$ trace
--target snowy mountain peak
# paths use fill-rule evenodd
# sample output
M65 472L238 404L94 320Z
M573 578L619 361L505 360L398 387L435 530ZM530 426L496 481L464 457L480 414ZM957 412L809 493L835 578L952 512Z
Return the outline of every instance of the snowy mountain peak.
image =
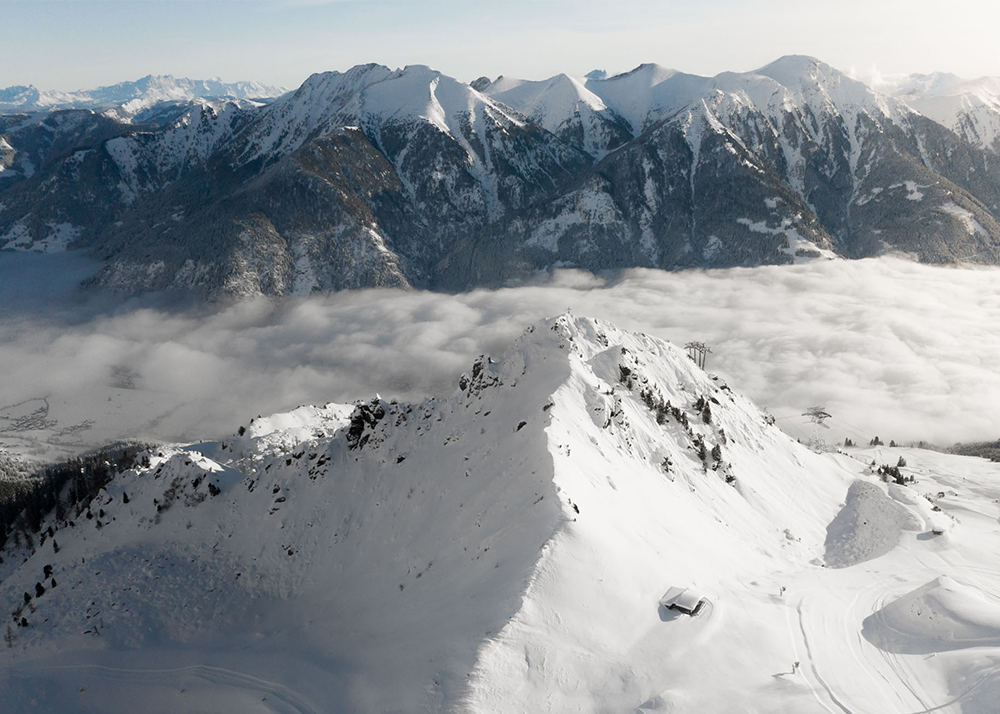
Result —
M966 80L951 74L936 73L932 75L917 75L886 77L878 85L883 91L894 95L925 116L949 128L972 145L1000 153L1000 77L983 77L973 80Z
M0 90L0 112L41 112L79 108L103 112L120 120L127 121L156 105L173 102L189 102L201 99L219 99L226 98L259 102L272 99L286 93L286 89L247 81L224 83L217 79L198 80L151 74L134 81L126 81L95 89L70 92L40 91L33 87L10 87Z
M348 125L361 128L373 151L381 151L401 177L402 189L411 197L423 194L435 201L448 192L451 211L482 210L492 220L542 194L569 177L565 165L576 167L590 163L587 155L526 121L521 113L465 84L421 64L395 70L373 64L344 72L312 76L300 90L268 106L242 129L242 151L233 160L238 166L257 160L273 163L313 140ZM449 157L440 164L438 158L418 159L439 150ZM515 174L516 179L508 182L496 172ZM519 155L525 146L534 147Z
M295 124L301 124L314 131L316 126L333 121L364 121L366 116L397 120L422 119L431 121L444 131L450 131L451 118L460 114L469 114L483 99L476 90L425 65L409 65L402 69L393 70L381 65L369 64L354 67L344 73L332 72L312 75L296 92L269 108L269 112Z
M0 105L11 107L34 104L38 102L40 97L40 93L38 89L32 85L18 85L0 89Z
M841 257L867 257L898 249L938 262L997 260L998 163L986 152L1000 135L1000 110L988 80L949 96L900 99L882 94L810 57L790 56L755 71L702 77L648 64L612 78L557 76L536 83L501 76L469 85L420 64L396 69L372 64L312 76L294 92L260 107L252 100L172 100L143 111L138 97L101 116L56 114L4 119L0 169L0 208L0 248L47 250L86 246L111 257L99 283L125 292L179 288L243 296L391 285L451 290L508 283L540 269L732 267ZM182 80L145 78L163 94ZM175 248L177 231L189 236L190 256ZM110 113L144 125L140 131L110 119ZM219 191L202 191L204 178L219 180ZM195 210L179 210L180 203L194 200ZM177 202L158 200L168 188ZM92 210L95 195L104 209Z
M603 156L609 147L620 141L628 133L621 118L606 106L603 100L587 88L583 81L564 74L559 74L546 80L535 82L530 81L508 80L500 76L495 82L483 86L481 91L491 98L515 109L530 120L557 136L570 137L575 141L579 141L587 152L594 156Z
M962 78L950 73L935 72L930 74L895 75L889 76L879 75L870 79L871 86L879 91L896 96L908 96L917 97L928 93L935 94L952 88L966 81Z
M501 77L483 90L552 130L565 124L581 102L595 111L602 111L626 120L634 136L657 121L685 108L703 102L717 102L715 95L721 92L732 96L731 100L767 113L778 127L782 124L781 112L795 112L812 105L813 111L852 112L862 109L878 116L899 114L899 110L891 101L828 65L812 57L791 55L779 59L753 72L741 73L725 72L713 77L702 77L683 73L654 64L643 64L629 72L608 78L596 76L578 80L561 75L542 82L529 82ZM564 95L563 101L555 101L559 95Z
M863 82L853 79L844 73L814 58L800 55L788 55L757 70L755 74L769 77L791 91L801 105L826 105L831 110L852 120L857 112L863 111L875 118L886 117L898 117L908 111L906 107L886 96L877 92Z
M299 96L307 96L316 92L328 92L335 89L364 86L371 83L384 80L401 70L392 70L385 66L374 63L356 65L343 72L337 70L315 73L309 76L302 85L286 98L286 101Z
M171 75L154 75L150 74L135 81L127 81L82 93L103 104L122 104L130 100L140 99L148 105L158 101L179 100L189 100L198 98L272 99L285 93L287 89L246 81L226 83L216 78L207 80L199 80L184 78L177 78Z
M967 81L951 87L946 90L941 90L940 95L949 94L953 95L962 94L971 94L977 97L980 101L987 102L996 102L998 96L1000 96L1000 77L983 76L977 79Z
M606 79L599 77L588 78L594 81L627 82L635 86L640 85L653 86L669 79L680 72L676 70L662 66L655 63L643 63L632 70L611 77Z
M769 458L770 449L798 450L783 433L770 427L764 415L750 402L733 393L723 381L699 368L690 356L676 346L596 320L567 313L530 326L495 363L483 358L460 381L459 397L468 405L483 400L483 394L499 388L510 392L513 400L524 385L547 414L550 449L556 452L556 484L567 490L579 487L578 478L603 460L601 456L561 461L557 443L569 438L585 451L583 434L566 435L584 424L590 440L610 440L620 457L633 464L644 464L652 478L678 479L699 489L706 488L722 500L712 502L710 510L725 514L726 521L743 520L756 523L780 517L780 507L773 502L785 487L771 476L758 478L754 464ZM808 527L800 521L796 530L819 527L819 522ZM559 465L572 466L562 473Z
M786 55L758 69L754 73L770 77L786 87L794 87L805 81L819 81L826 77L837 77L840 73L828 65L813 57L804 55Z
M422 64L414 64L410 65L405 65L400 74L413 74L426 77L434 77L441 76L442 73L432 68L428 65Z
M130 711L138 699L160 711L248 708L310 712L493 712L556 711L733 711L751 700L767 711L827 711L826 702L911 711L892 704L911 691L915 666L923 682L939 682L940 660L925 653L960 649L969 672L975 649L1000 642L1000 607L981 590L995 546L996 465L963 463L953 478L944 455L904 449L925 486L883 482L867 464L898 457L900 450L819 455L792 441L768 417L670 343L568 313L533 324L496 361L484 355L459 380L455 394L411 404L376 397L349 405L308 406L252 420L225 441L154 447L121 474L99 457L68 470L56 506L0 545L0 603L10 615L0 662L5 672L3 705L22 709ZM661 603L676 587L704 603L693 618ZM707 684L702 672L726 667L727 676Z

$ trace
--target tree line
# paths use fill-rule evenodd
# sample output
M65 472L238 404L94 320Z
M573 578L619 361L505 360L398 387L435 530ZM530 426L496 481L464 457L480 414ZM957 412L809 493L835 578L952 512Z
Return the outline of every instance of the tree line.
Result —
M0 481L0 551L11 540L16 546L25 545L34 548L34 538L40 532L44 518L54 510L56 521L66 521L74 518L85 510L95 496L118 474L134 466L141 453L149 448L149 444L131 443L116 443L89 454L44 467L26 480Z

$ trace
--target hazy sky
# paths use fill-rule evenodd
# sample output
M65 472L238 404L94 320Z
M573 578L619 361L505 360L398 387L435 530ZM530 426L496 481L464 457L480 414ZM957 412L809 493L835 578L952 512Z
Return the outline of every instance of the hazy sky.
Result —
M197 78L250 79L295 88L312 72L346 69L358 63L375 62L395 67L423 63L463 80L504 74L538 80L559 72L580 75L598 67L615 73L648 61L699 74L752 70L784 54L811 54L845 71L896 73L950 71L965 76L1000 75L1000 54L996 50L996 32L1000 25L1000 4L992 0L724 0L530 0L479 1L469 0L217 0L209 2L194 0L0 0L4 30L0 61L0 87L30 83L44 89L72 90L111 84L153 73Z

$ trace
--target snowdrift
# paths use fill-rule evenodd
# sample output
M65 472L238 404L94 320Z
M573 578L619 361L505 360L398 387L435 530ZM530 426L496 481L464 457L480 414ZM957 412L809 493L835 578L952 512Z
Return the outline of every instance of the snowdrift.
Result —
M907 510L888 496L879 486L859 480L852 484L848 492L845 505L828 527L826 545L825 561L828 566L836 568L854 565L884 555L897 545L903 528L912 521Z
M941 576L887 604L865 620L863 633L868 640L884 650L901 653L920 654L972 647L988 646L995 647L1000 646L1000 600L974 586L959 583L947 576Z

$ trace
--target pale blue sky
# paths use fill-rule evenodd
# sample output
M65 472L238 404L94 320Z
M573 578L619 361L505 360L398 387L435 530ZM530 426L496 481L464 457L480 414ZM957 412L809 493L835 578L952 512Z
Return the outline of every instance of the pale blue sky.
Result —
M843 70L867 73L874 66L884 73L951 71L963 76L1000 75L1000 52L996 52L996 34L1000 24L1000 4L993 0L753 0L651 1L548 0L492 2L468 0L213 0L109 0L0 0L4 30L0 56L0 87L30 83L45 89L71 90L106 85L152 73L203 78L218 76L227 81L250 79L295 88L310 74L372 61L388 65L426 64L464 80L500 74L538 79L560 72L580 75L598 67L616 73L649 61L697 74L750 70L788 53L811 54Z

